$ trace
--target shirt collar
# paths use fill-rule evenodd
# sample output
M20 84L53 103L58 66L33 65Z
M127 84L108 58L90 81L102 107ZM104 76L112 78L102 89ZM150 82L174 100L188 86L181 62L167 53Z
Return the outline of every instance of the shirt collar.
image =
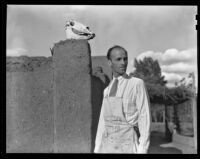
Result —
M119 81L123 79L127 79L128 77L127 73L125 73L121 76L117 77L117 78ZM116 79L113 75L113 80Z

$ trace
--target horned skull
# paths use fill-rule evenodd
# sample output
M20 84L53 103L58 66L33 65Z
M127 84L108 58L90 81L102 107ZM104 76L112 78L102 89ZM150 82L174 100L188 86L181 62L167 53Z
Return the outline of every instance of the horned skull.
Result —
M95 36L95 34L90 31L89 27L82 24L81 23L74 20L70 20L66 22L65 29L67 39L85 39L89 40L94 38Z

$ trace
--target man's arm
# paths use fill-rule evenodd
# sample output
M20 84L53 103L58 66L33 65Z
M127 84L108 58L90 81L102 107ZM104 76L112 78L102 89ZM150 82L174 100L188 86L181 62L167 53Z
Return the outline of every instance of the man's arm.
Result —
M142 81L144 80L140 80L137 86L136 104L139 113L138 120L138 125L140 134L138 150L137 149L137 153L147 153L149 147L150 141L150 125L151 121L150 110L150 106L149 99L144 82Z
M100 114L98 126L96 136L95 142L95 146L94 153L98 153L101 145L102 135L104 131L104 120L103 115L104 111L104 107L103 104L101 110Z

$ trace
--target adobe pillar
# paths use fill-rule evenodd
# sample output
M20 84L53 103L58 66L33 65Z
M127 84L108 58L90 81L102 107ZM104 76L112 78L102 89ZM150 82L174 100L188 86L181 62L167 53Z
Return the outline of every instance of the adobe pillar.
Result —
M91 59L90 46L87 40L65 40L55 44L52 50L53 55L54 75L53 79L54 83L53 86L54 108L54 152L59 153L89 153L91 149L91 107L92 109L91 102Z

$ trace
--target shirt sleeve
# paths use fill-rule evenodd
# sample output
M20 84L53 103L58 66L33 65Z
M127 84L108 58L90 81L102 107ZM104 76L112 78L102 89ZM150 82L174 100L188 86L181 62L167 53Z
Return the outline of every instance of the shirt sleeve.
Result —
M98 126L97 131L95 142L95 146L94 153L98 153L101 145L102 136L105 128L104 127L104 120L103 116L104 108L103 103L102 106L100 114Z
M142 81L144 80L140 80L138 83L137 88L136 102L136 106L138 110L139 114L138 115L138 126L140 134L139 141L139 143L137 153L147 153L149 147L150 141L150 122L151 124L150 108L149 99L144 82Z

